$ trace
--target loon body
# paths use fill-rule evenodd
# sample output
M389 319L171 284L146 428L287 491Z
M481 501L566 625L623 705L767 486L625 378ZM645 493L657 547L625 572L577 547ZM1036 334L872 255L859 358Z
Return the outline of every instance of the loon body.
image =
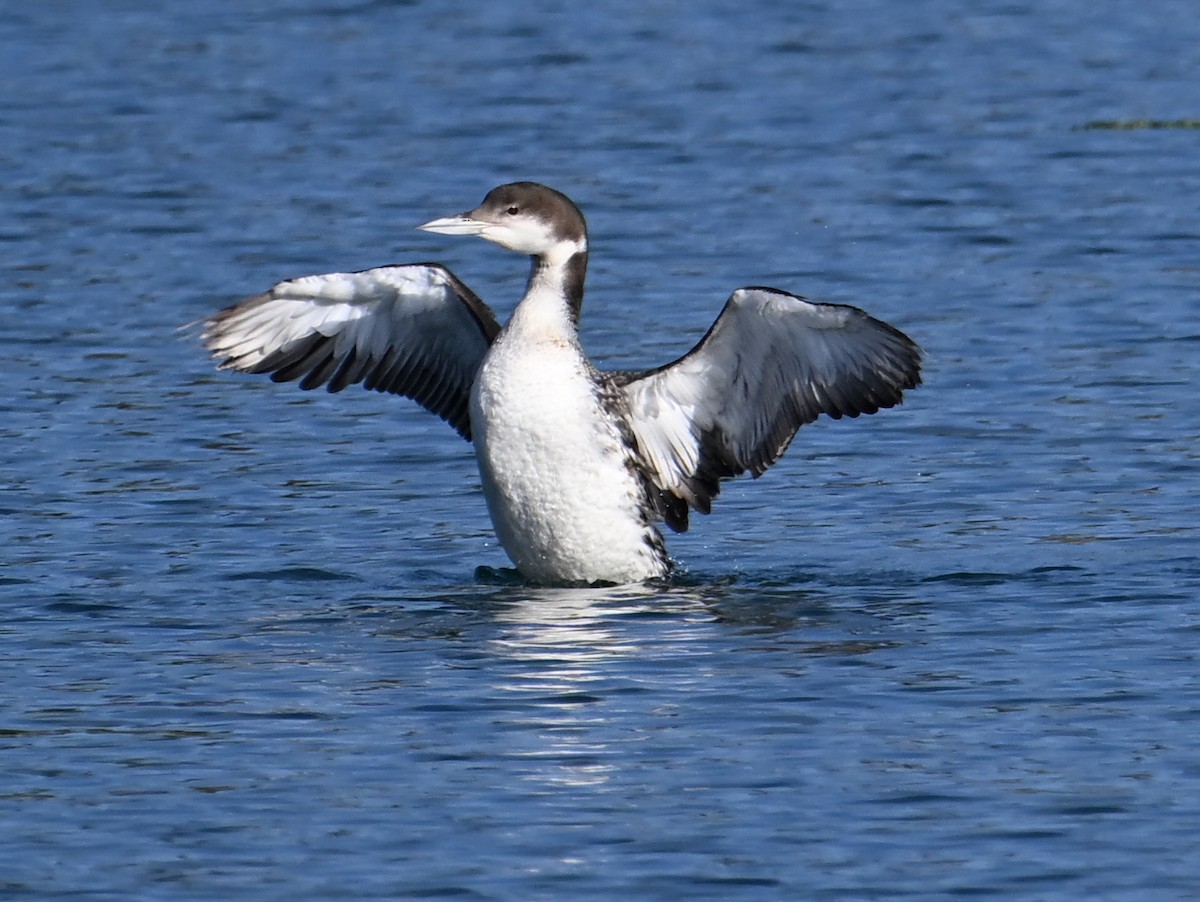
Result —
M707 514L723 480L748 470L757 477L783 454L799 427L825 413L835 418L870 413L901 403L903 391L920 385L921 350L907 335L853 307L814 303L772 288L742 288L733 293L711 329L691 351L667 366L645 372L600 372L579 345L578 326L587 262L587 232L583 216L567 196L537 183L519 182L497 187L471 212L428 222L420 229L450 235L476 235L533 258L528 288L505 328L468 287L439 263L403 265L293 279L218 313L205 322L202 339L223 367L336 391L359 381L369 389L405 395L444 419L475 447L487 504L500 543L523 576L539 583L628 583L667 575L672 567L657 523L684 532L690 508Z

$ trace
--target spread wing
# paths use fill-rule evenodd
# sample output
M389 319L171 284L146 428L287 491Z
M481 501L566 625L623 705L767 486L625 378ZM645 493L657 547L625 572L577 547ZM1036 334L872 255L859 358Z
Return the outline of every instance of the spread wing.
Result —
M470 441L469 396L476 372L500 328L491 310L450 271L435 263L379 267L361 272L315 275L282 282L267 292L223 310L204 322L201 340L226 369L269 374L275 382L299 380L299 388L309 390L326 384L332 393L361 381L367 389L408 396L449 423Z
M781 457L799 428L824 413L834 418L867 414L901 403L903 391L920 385L921 350L907 335L851 306L812 303L772 288L743 288L734 292L708 333L690 352L669 365L644 373L610 373L615 388L624 395L629 425L658 496L660 510L668 526L680 532L687 528L688 506L707 514L719 490L719 480L749 471L757 477Z

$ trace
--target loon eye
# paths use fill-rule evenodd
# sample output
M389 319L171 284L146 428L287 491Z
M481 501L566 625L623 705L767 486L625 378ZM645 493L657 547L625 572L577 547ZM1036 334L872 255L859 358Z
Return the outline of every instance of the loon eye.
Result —
M516 215L519 211L518 205L512 205L507 208L506 213L509 215Z

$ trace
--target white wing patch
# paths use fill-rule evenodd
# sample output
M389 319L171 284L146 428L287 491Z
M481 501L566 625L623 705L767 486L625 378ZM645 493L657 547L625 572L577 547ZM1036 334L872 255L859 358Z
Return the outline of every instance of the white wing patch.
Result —
M269 373L274 381L300 380L300 388L311 389L326 384L331 392L361 381L367 388L408 396L445 419L469 440L469 392L479 366L500 327L490 309L448 270L435 263L384 267L358 272L315 275L282 282L263 294L223 310L204 323L202 340L224 368L253 373Z
M624 389L630 425L654 487L707 514L722 480L749 470L758 477L783 454L798 429L823 413L836 418L874 412L901 403L903 391L920 385L921 349L903 333L853 307L814 303L774 289L748 288L735 291L709 332L689 353L668 366L644 373L613 374L614 381ZM666 508L667 524L678 530L687 529L686 509L677 503Z

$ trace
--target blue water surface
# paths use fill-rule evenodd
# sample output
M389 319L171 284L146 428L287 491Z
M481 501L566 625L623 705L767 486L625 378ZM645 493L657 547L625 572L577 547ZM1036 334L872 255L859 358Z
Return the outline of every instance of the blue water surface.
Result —
M1069 2L554 2L65 0L0 8L0 378L0 897L19 899L870 899L874 898L1187 899L1200 897L1200 557L1200 129L1200 18L1185 0ZM495 183L542 180L574 196L590 218L592 265L582 338L602 367L655 367L689 349L736 286L762 283L865 308L910 333L927 348L926 385L879 417L813 424L763 480L730 483L712 513L670 544L684 571L668 585L589 590L532 588L515 577L491 533L469 445L409 401L353 389L334 397L215 370L184 325L289 276L442 259L506 316L521 293L527 264L488 244L417 233L412 225L473 207Z

